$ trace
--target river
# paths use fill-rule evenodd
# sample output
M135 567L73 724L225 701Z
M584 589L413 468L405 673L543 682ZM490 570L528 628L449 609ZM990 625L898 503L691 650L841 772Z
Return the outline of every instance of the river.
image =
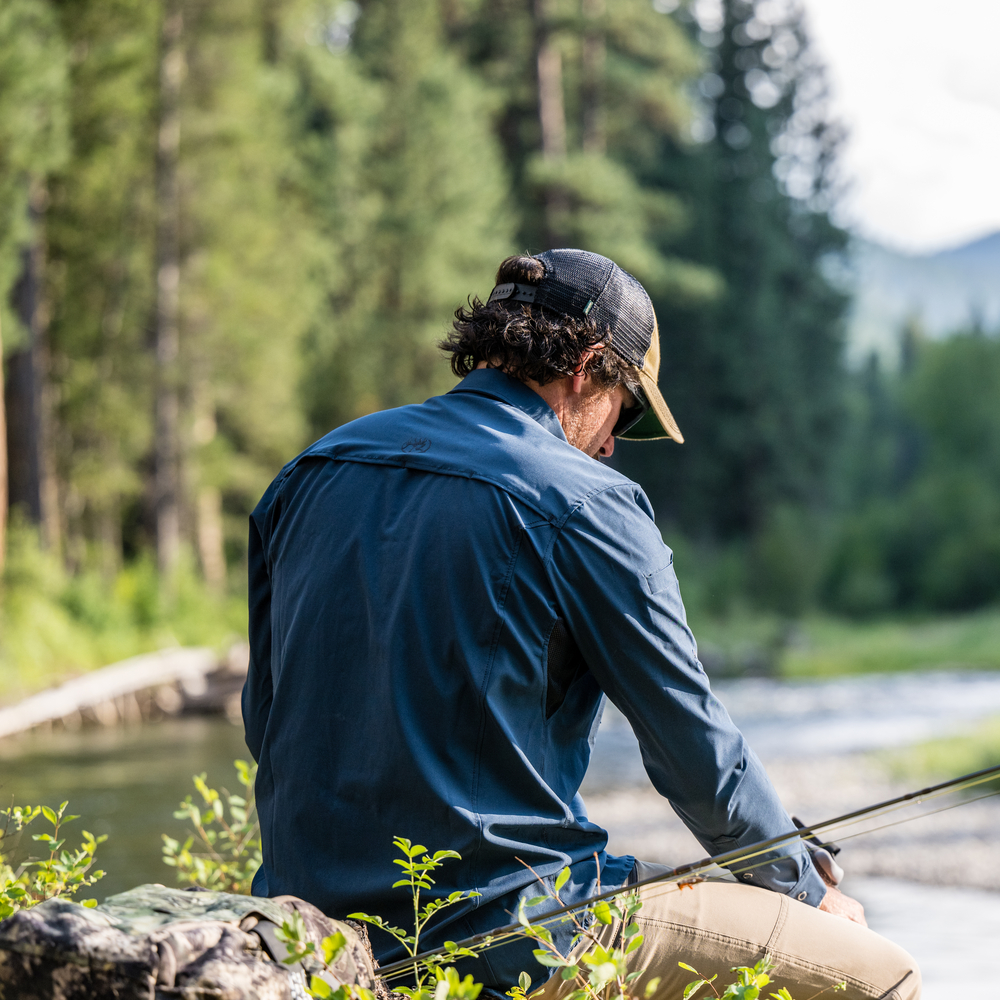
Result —
M207 772L211 784L238 791L233 760L249 758L241 729L220 717L189 717L140 726L41 733L0 741L0 794L4 803L57 805L69 799L69 812L82 817L65 829L72 845L75 830L86 829L97 835L108 834L108 841L98 849L99 867L108 872L93 891L100 898L149 881L173 884L174 872L161 862L161 833L181 837L185 824L171 816L179 801L190 792L200 801L191 782L192 774Z
M907 744L961 730L983 718L1000 713L1000 673L940 673L856 677L819 682L752 680L716 682L715 689L770 770L784 799L810 822L864 804L893 790L873 769L864 751ZM240 728L221 718L194 717L135 727L41 733L0 741L0 794L5 802L55 804L69 798L71 812L82 814L75 827L110 836L99 852L100 866L109 872L94 893L100 898L144 882L173 883L173 872L161 862L161 833L181 837L185 824L171 816L180 798L194 792L190 776L207 771L209 784L237 789L232 760L248 757ZM872 926L910 948L926 971L925 1000L949 1000L963 990L987 986L1000 913L1000 892L981 890L992 878L1000 824L1000 808L995 800L949 813L971 828L917 820L910 840L858 839L844 855L854 864L856 893L868 905ZM611 830L611 849L676 864L693 860L702 853L647 782L634 736L623 717L610 707L598 734L583 791L593 818ZM952 848L966 835L965 856ZM939 861L947 855L953 863L950 869ZM940 884L919 885L911 878Z

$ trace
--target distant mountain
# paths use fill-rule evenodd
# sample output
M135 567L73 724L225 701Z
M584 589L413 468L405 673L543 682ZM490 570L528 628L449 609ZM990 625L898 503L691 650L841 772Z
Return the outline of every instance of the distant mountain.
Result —
M988 329L1000 329L1000 236L999 232L955 248L928 255L907 255L864 240L854 241L849 272L838 276L855 294L849 325L848 350L851 358L860 359L874 350L888 360L895 359L900 328L909 317L916 318L930 337L941 337L978 321Z

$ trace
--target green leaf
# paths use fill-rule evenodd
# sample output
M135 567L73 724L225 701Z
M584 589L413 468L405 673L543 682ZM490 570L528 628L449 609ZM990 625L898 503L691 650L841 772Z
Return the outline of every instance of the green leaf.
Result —
M661 981L661 977L655 977L648 981L644 989L644 997L648 1000L651 998L658 988Z
M58 824L58 819L54 810L47 806L42 806L41 808L42 814L47 821L54 826Z
M531 978L526 971L520 971L518 978L518 984L523 992L527 993L531 985Z
M599 984L606 984L614 980L617 974L617 968L613 962L605 962L593 968L589 978L592 986L599 987Z
M571 873L569 867L564 867L560 872L555 880L554 887L557 892L564 886L569 879Z
M525 902L525 907L535 907L549 900L551 898L547 895L533 896Z
M98 905L98 901L95 899L82 900L81 905L87 908L93 908Z
M346 938L344 934L338 931L334 934L324 938L321 943L322 954L324 963L329 966L335 963L343 951L346 945Z
M678 961L678 965L679 967L695 974L699 974L697 970L691 966L683 962Z
M544 949L534 949L533 953L540 964L547 967L556 968L566 967L566 960L553 955L552 953Z
M683 994L683 1000L687 1000L699 989L706 983L706 979L699 979L688 984L685 988Z
M324 980L316 976L312 976L310 982L310 991L312 996L325 1000L330 997L333 992L333 988Z
M602 925L610 925L613 919L610 904L606 901L600 901L593 906L593 911L595 917Z
M632 923L623 930L623 937L627 938L632 936L639 932L639 925L636 923Z
M644 939L643 935L636 936L630 941L625 950L625 955L630 954L638 948L642 943Z
M576 964L563 968L560 974L562 979L565 981L575 978L579 973L579 968Z

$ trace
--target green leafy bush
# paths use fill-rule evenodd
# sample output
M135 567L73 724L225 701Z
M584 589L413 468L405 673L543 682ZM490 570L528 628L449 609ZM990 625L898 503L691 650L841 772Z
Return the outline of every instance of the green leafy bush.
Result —
M61 681L65 677L149 651L181 645L207 645L222 649L246 633L246 605L243 597L213 595L200 580L191 561L185 558L168 588L160 578L150 556L142 556L107 578L92 569L69 574L56 556L40 547L36 531L15 516L11 521L6 558L0 589L0 689L4 702L13 701Z
M184 843L163 833L163 862L176 869L179 882L183 885L194 885L213 890L250 895L252 879L262 861L260 832L254 802L254 784L257 768L240 759L234 762L238 781L246 791L246 795L235 795L223 788L221 792L206 785L206 772L192 778L201 799L200 805L189 794L174 813L175 818L189 820L192 827Z
M708 986L718 1000L758 1000L763 989L771 983L771 973L775 966L770 956L766 955L753 966L734 967L729 970L736 973L736 980L725 987L724 992L720 994L715 985L718 975L707 978L690 965L683 962L677 963L680 967L700 977L685 986L682 1000L691 1000L704 986ZM846 980L827 987L806 999L812 1000L830 991L846 991ZM787 989L783 987L767 995L774 1000L794 1000Z
M423 845L413 845L408 838L396 837L393 842L403 856L393 862L402 868L404 877L393 883L393 888L406 888L410 891L413 905L414 925L412 933L388 924L383 918L361 912L349 914L350 918L369 923L388 933L401 944L411 957L418 955L421 934L432 917L438 912L463 900L480 896L476 891L456 891L443 898L435 899L421 906L420 901L421 892L431 889L435 882L430 873L441 867L449 859L461 859L460 855L452 850L440 850L430 854ZM400 988L400 992L414 1000L430 1000L432 993L424 988L430 976L437 984L448 981L441 979L441 968L436 964L414 963L414 988ZM450 957L472 957L475 953L468 949L450 948ZM462 984L458 982L456 989L463 990ZM466 1000L476 1000L474 994Z
M3 825L0 831L0 920L53 897L69 897L92 885L105 875L101 870L91 871L98 845L106 840L106 836L95 837L87 831L83 831L83 841L77 850L65 849L65 836L61 835L63 825L80 818L64 813L69 802L64 802L55 810L47 806L11 807L0 812ZM23 831L41 816L52 828L52 832L32 834L31 841L48 846L48 858L35 859L20 851L21 859L14 861L4 843L13 837L20 848ZM96 899L83 901L84 906L96 906Z

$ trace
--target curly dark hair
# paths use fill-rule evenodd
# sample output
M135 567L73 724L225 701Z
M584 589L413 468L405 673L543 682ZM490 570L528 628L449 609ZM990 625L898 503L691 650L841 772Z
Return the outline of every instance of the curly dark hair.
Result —
M465 377L483 361L521 381L531 380L543 385L574 373L585 350L598 349L586 368L598 386L609 389L621 383L630 388L637 384L634 369L613 351L604 349L611 344L610 328L599 329L593 319L578 319L535 305L502 301L485 304L477 296L456 310L452 331L438 346L451 356L450 363L455 376ZM510 282L537 285L545 275L545 266L536 258L526 255L510 256L499 265L495 284Z

